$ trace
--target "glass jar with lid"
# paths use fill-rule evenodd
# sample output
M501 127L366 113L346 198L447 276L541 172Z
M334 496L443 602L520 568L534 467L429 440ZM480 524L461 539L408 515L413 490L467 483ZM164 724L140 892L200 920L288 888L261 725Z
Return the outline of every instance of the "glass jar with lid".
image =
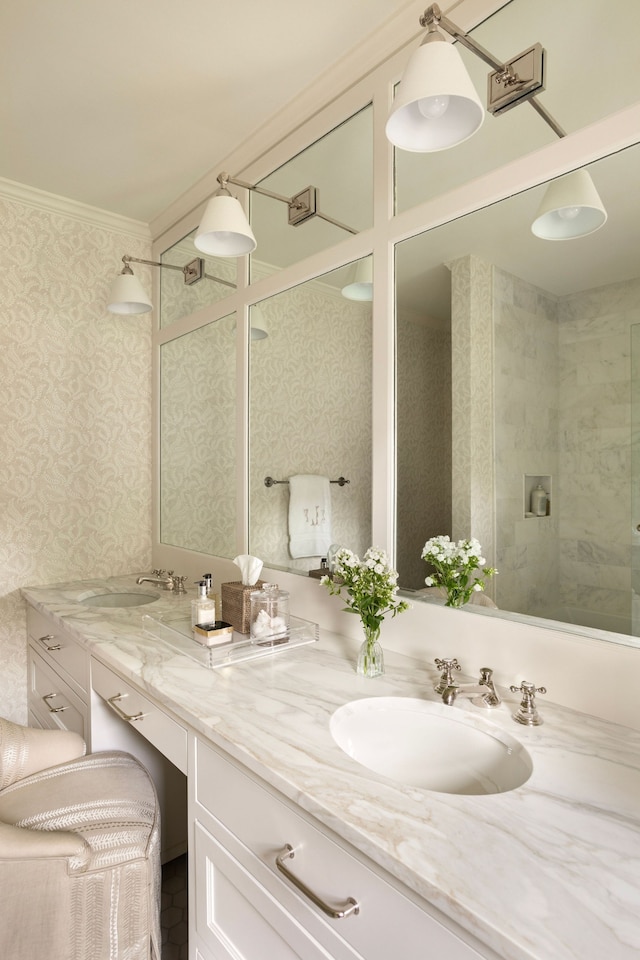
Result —
M289 593L280 589L277 584L269 583L264 583L260 590L251 593L251 609L250 630L251 642L260 645L269 645L286 642L289 637Z

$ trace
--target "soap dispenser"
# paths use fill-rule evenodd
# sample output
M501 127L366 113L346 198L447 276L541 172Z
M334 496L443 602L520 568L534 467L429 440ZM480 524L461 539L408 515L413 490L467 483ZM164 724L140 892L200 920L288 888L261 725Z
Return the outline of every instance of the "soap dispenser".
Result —
M531 492L531 513L538 517L546 515L547 498L547 494L541 483Z
M221 599L219 594L214 591L212 573L205 573L202 578L206 582L207 588L207 597L215 602L216 621L221 619Z
M207 584L205 580L197 582L198 596L191 601L191 624L192 628L199 624L205 624L214 623L216 619L216 613L215 602L207 596Z

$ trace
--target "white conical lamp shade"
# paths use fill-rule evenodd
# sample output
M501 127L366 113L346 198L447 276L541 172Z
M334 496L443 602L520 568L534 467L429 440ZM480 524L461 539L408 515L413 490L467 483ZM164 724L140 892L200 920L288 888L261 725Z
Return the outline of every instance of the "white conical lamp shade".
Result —
M267 327L263 313L258 304L253 304L250 309L250 337L251 341L255 341L264 339L268 337Z
M219 192L209 200L193 243L199 251L213 256L228 257L240 256L251 253L256 247L256 240L240 202L228 193Z
M484 110L456 47L438 34L428 34L427 38L411 57L403 76L386 127L387 139L397 147L411 152L433 152L449 148L467 139L479 129L484 119Z
M555 240L569 239L585 236L598 230L607 221L607 213L590 176L586 170L577 170L554 181L547 188L531 228L534 235L542 239Z
M152 310L152 304L140 282L132 272L118 274L114 281L110 293L107 309L114 314L140 314Z
M372 257L367 257L357 263L354 270L352 281L342 288L341 292L344 297L351 300L360 301L373 301L373 284Z

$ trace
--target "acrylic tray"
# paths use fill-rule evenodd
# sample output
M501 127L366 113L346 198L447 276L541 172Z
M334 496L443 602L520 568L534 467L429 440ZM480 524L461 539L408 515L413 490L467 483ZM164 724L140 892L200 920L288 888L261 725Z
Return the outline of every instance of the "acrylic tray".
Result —
M290 617L289 637L286 641L264 646L252 643L249 637L234 631L232 640L224 644L210 647L203 646L194 640L190 620L185 618L169 622L155 618L149 615L143 615L142 623L145 633L161 641L173 650L185 655L208 668L215 669L242 662L272 656L300 646L318 641L319 637L319 626L315 623L294 617Z

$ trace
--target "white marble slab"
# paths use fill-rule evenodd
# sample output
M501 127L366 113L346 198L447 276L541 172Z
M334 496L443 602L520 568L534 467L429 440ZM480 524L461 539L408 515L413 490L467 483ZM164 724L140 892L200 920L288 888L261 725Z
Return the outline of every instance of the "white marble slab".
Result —
M629 960L640 957L640 733L539 700L544 725L527 730L510 719L518 698L510 693L499 709L481 715L522 741L533 758L533 773L525 785L509 793L487 796L460 796L439 794L391 782L354 763L336 746L329 732L329 717L338 706L364 696L415 696L434 701L435 666L389 652L386 657L386 675L371 681L356 676L349 646L322 632L320 642L271 659L211 671L165 648L141 631L141 616L183 616L190 600L162 593L153 605L107 612L79 605L77 600L93 591L136 589L134 576L24 589L24 597L40 611L59 619L97 656L153 696L175 716L230 753L507 960ZM459 699L451 710L479 711L471 703ZM636 696L620 679L621 696Z

